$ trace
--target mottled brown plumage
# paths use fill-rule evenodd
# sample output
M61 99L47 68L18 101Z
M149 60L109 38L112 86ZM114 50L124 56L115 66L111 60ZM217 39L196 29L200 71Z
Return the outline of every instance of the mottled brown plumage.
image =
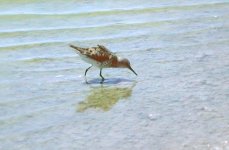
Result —
M102 79L102 81L104 81L104 77L102 75L102 68L126 68L130 69L133 73L137 75L135 71L131 68L129 60L124 58L119 57L113 53L103 45L97 45L97 47L84 48L75 46L74 45L70 45L70 47L74 48L79 55L80 55L82 59L91 64L92 66L85 70L85 78L87 71L93 66L98 66L96 67L100 68L100 75Z

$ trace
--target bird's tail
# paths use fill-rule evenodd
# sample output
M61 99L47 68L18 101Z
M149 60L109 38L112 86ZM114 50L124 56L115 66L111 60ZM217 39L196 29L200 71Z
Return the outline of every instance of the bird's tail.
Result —
M81 53L86 49L79 47L78 47L71 44L69 44L70 47L80 52Z

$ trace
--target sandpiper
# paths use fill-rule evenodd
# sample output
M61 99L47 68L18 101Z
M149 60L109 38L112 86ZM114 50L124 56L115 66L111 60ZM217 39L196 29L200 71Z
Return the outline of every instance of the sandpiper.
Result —
M91 66L85 70L85 74L84 75L86 80L86 75L88 70L93 66L95 66L99 68L100 70L100 77L102 78L102 82L106 79L102 76L102 69L105 68L127 68L131 70L136 76L137 74L132 68L128 59L117 56L104 46L102 45L97 45L97 47L84 48L75 46L70 44L70 47L74 48L81 58L85 61L91 64Z

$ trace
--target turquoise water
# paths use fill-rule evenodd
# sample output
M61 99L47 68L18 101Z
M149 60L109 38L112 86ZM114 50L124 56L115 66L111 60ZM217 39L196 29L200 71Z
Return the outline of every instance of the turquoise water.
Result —
M171 150L196 149L200 150L229 149L229 63L229 2L225 0L204 0L200 1L162 0L151 1L143 0L123 1L119 0L113 1L94 1L70 0L66 2L59 0L49 2L42 0L15 0L9 1L1 0L0 5L0 97L0 150L10 149L78 149L140 149L149 150L154 149ZM107 80L103 85L99 84L99 70L95 68L87 73L90 84L85 84L83 73L89 65L81 60L68 45L69 43L84 47L88 47L101 44L106 46L118 55L129 58L133 68L138 74L137 78L130 70L120 69L106 69L102 72Z

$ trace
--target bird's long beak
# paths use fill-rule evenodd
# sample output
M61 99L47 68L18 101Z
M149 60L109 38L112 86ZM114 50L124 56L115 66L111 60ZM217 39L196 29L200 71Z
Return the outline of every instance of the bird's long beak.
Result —
M137 76L137 74L129 65L129 69Z

